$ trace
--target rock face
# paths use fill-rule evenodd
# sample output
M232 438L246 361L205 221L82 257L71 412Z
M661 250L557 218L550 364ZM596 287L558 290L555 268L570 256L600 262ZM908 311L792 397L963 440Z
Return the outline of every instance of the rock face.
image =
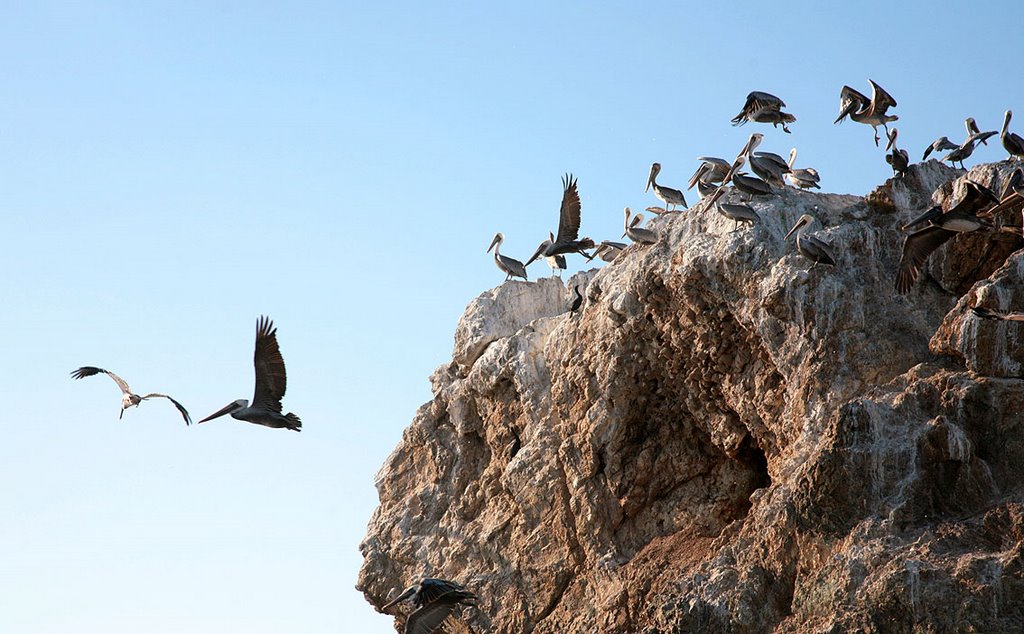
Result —
M432 375L434 399L422 407L376 478L381 501L361 546L365 561L357 586L376 607L420 576L454 578L481 595L480 608L466 610L449 631L518 633L847 632L1018 632L1024 623L1024 333L1021 322L981 322L968 307L1024 310L1024 266L1020 238L998 242L990 234L960 235L933 255L912 292L903 298L892 290L903 237L898 227L936 202L950 206L964 173L933 161L912 166L906 177L890 181L865 198L791 190L753 203L761 222L733 231L733 222L702 206L657 220L658 245L629 247L615 262L569 280L586 286L581 312L569 315L570 294L558 280L507 283L473 301L457 329L454 360ZM803 213L813 213L823 225L815 235L833 244L838 266L811 265L783 235ZM976 167L966 176L998 190L1010 170L1005 163Z

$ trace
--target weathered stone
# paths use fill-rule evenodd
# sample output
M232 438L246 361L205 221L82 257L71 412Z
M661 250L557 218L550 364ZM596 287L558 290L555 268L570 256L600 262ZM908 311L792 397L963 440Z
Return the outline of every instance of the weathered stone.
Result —
M376 478L381 500L361 547L365 559L358 586L377 607L418 576L453 577L481 595L480 606L461 615L476 631L522 632L978 632L1015 631L1024 620L1024 404L1022 323L980 321L968 307L1024 311L1023 255L1006 256L1021 240L989 244L992 233L957 237L933 255L914 291L902 298L892 288L903 239L898 227L932 204L953 205L963 173L928 161L876 191L870 204L860 197L785 190L752 204L762 221L734 232L732 221L701 207L655 220L662 241L650 247L631 246L612 264L568 281L584 283L586 302L578 315L569 315L570 295L558 280L507 283L471 303L457 330L454 362L434 372L434 401L422 407ZM810 265L783 236L802 213L814 213L823 225L815 234L835 246L838 266ZM975 167L967 176L998 190L1007 164Z

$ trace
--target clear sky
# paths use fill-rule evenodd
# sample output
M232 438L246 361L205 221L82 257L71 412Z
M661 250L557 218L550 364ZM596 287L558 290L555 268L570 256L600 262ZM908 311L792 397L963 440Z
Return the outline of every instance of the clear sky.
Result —
M1022 3L854 2L824 10L820 3L507 3L462 3L50 2L4 3L0 32L0 231L3 427L0 460L0 631L40 633L392 632L390 618L376 614L353 588L361 560L357 548L377 499L373 477L430 390L427 376L450 357L452 331L467 301L504 279L484 250L497 230L506 233L505 253L524 260L556 224L563 172L576 173L583 204L583 232L599 240L620 236L623 205L641 209L658 201L642 192L651 161L661 161L663 184L683 186L702 154L731 158L753 130L766 134L762 148L782 154L799 147L798 166L818 168L824 190L863 194L892 174L868 127L850 122L833 126L843 83L865 92L872 77L899 101L900 144L915 159L940 134L962 141L964 116L976 116L983 129L998 129L1005 108L1018 108L1024 132L1024 95L1019 70ZM223 419L188 429L168 402L148 401L118 422L119 392L105 376L72 381L68 372L84 364L119 372L138 392L163 391L180 399L197 420L236 398L252 398L255 320L263 313L274 318L290 381L284 405L305 421L301 435ZM764 125L729 126L750 90L772 91L799 117L790 136ZM1006 155L996 141L969 162L1000 160ZM532 277L547 274L543 261L530 269Z

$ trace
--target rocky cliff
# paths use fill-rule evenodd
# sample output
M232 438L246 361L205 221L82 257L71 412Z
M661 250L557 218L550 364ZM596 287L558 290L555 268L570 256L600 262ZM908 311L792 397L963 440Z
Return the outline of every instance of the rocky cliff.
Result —
M1018 233L962 234L933 255L912 293L899 297L892 287L907 220L934 203L955 201L965 174L930 160L862 197L786 190L753 204L761 222L734 231L733 222L697 204L691 211L657 219L658 245L629 247L617 261L568 280L585 288L583 310L569 314L569 294L559 279L506 283L472 301L456 329L453 360L432 375L434 399L422 406L375 481L381 498L361 548L365 561L357 586L376 607L420 576L456 579L480 594L480 609L467 609L449 631L502 632L1020 632L1024 611L1024 323L979 320L968 308L1024 309L1024 253ZM833 243L838 266L812 265L782 236L804 212L820 220L816 236ZM965 176L999 191L1011 168L1003 163L975 167ZM996 223L1020 226L1016 211Z

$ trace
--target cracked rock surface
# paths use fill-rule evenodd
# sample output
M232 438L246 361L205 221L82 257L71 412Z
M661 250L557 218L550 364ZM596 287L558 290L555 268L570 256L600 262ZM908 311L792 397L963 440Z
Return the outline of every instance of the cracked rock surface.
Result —
M376 477L380 500L360 549L365 557L357 586L377 608L402 588L424 575L455 579L480 595L479 609L465 609L448 630L503 633L888 632L1015 631L1024 616L1024 322L980 322L969 307L1024 311L1020 233L960 235L931 256L911 294L899 297L892 288L903 239L898 227L934 204L953 205L967 177L998 190L1011 169L1005 162L975 167L967 174L929 160L863 197L786 190L752 204L761 221L733 232L733 222L702 206L655 221L662 240L651 247L631 246L612 264L573 276L587 298L579 314L569 315L571 294L559 279L506 283L472 301L457 328L453 360L431 376L434 398L422 406ZM818 217L814 235L833 244L838 266L813 266L782 236L804 212ZM995 219L998 225L1020 225L1020 216Z

